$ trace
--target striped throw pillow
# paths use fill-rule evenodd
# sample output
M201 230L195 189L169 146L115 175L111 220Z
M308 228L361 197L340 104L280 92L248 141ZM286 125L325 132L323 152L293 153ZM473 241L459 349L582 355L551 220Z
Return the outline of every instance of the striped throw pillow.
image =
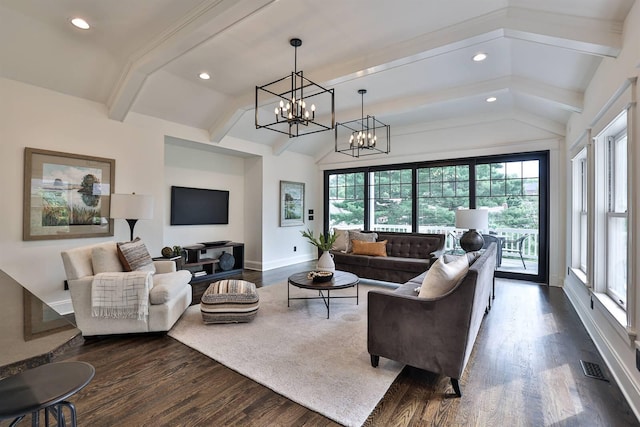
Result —
M154 273L156 272L155 266L151 257L145 245L139 237L130 242L117 242L118 256L123 266L125 271L150 271Z

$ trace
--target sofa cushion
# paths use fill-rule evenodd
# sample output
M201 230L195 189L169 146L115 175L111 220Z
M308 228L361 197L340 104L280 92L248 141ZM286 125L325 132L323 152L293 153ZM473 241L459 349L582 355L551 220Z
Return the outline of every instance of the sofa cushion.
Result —
M337 236L335 241L331 249L333 250L347 252L349 245L349 229L344 229L334 228L333 230L335 235Z
M398 257L392 257L388 256L386 257L371 257L369 264L370 268L375 268L383 270L389 270L409 272L414 275L420 274L428 269L430 265L430 261L425 259L417 259Z
M367 242L376 242L378 235L377 233L364 233L359 231L353 230L349 230L349 246L347 250L348 253L352 252L352 241L355 240Z
M153 277L153 286L149 294L149 300L152 305L162 304L171 300L179 294L188 284L191 279L191 274L186 270L181 270L175 272L159 274L155 274Z
M358 240L352 240L352 247L353 245L352 252L353 254L364 255L387 257L386 249L386 245L387 241L375 242L366 242Z
M443 248L444 244L444 235L440 234L407 233L387 232L381 232L377 234L379 240L387 240L387 252L388 256L404 257L409 258L423 258L428 259L433 257L432 253Z
M117 243L118 255L125 271L150 271L155 273L155 266L149 253L146 247L140 238L136 238L130 242L121 242Z
M349 265L360 266L365 267L369 265L370 261L375 258L365 255L358 255L342 253L343 252L331 251L334 258L334 263L337 265Z
M464 255L455 259L448 263L444 263L444 258L439 258L431 267L427 272L424 279L418 296L421 298L434 298L442 296L451 291L465 276L469 268L468 258Z
M121 262L118 256L117 246L115 242L107 242L107 243L94 246L91 250L91 259L94 275L96 274L108 272L123 272L124 270Z

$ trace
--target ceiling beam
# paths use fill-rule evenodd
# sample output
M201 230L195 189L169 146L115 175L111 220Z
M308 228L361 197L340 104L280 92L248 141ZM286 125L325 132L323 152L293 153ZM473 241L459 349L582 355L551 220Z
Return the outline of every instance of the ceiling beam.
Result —
M176 24L163 33L145 47L131 56L108 100L109 118L121 121L125 119L146 79L150 74L204 42L247 18L277 0L211 0L203 2L189 14L185 16Z
M254 106L250 104L251 100L251 96L248 93L247 95L234 99L225 109L222 115L216 115L208 129L210 137L210 141L214 143L218 143L222 140L241 118L246 113L249 111L254 111Z
M435 92L425 93L402 97L371 104L367 104L367 113L379 117L406 112L444 102L460 99L468 99L498 94L507 91L514 93L518 93L540 99L556 107L572 112L582 112L583 106L583 93L563 89L530 79L517 76L507 76L501 78L493 79L471 84L445 89ZM361 107L355 107L348 110L341 111L341 115L345 117L361 117Z
M339 65L331 64L314 71L314 80L323 82L324 86L334 86L338 84L454 51L504 37L544 44L577 51L584 54L615 57L620 53L622 45L622 22L599 20L513 7L509 7L432 32L380 49L373 54L360 57L349 57Z

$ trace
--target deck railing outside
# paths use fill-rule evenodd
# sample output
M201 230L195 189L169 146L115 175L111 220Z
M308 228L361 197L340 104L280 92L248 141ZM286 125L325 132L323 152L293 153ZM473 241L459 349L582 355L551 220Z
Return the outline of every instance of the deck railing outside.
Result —
M538 260L538 230L532 229L510 228L495 228L492 232L499 236L504 237L503 254L503 258L519 258L519 254L517 240L524 235L528 235L523 244L522 249L522 254L525 259ZM451 250L459 247L456 236L460 235L464 232L454 227L438 226L420 226L418 231L421 233L440 233L446 235L445 246L445 250ZM385 224L383 225L375 225L372 227L373 231L400 232L411 232L411 225L397 225Z

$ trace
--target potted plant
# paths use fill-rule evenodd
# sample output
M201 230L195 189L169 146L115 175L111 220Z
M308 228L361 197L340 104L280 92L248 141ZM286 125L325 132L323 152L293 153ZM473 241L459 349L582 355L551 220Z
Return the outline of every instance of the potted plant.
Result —
M318 270L331 271L335 271L335 266L332 255L329 251L337 239L337 235L334 233L320 233L317 239L312 231L308 229L305 231L301 231L302 236L306 238L309 242L323 252L318 260L317 267Z

